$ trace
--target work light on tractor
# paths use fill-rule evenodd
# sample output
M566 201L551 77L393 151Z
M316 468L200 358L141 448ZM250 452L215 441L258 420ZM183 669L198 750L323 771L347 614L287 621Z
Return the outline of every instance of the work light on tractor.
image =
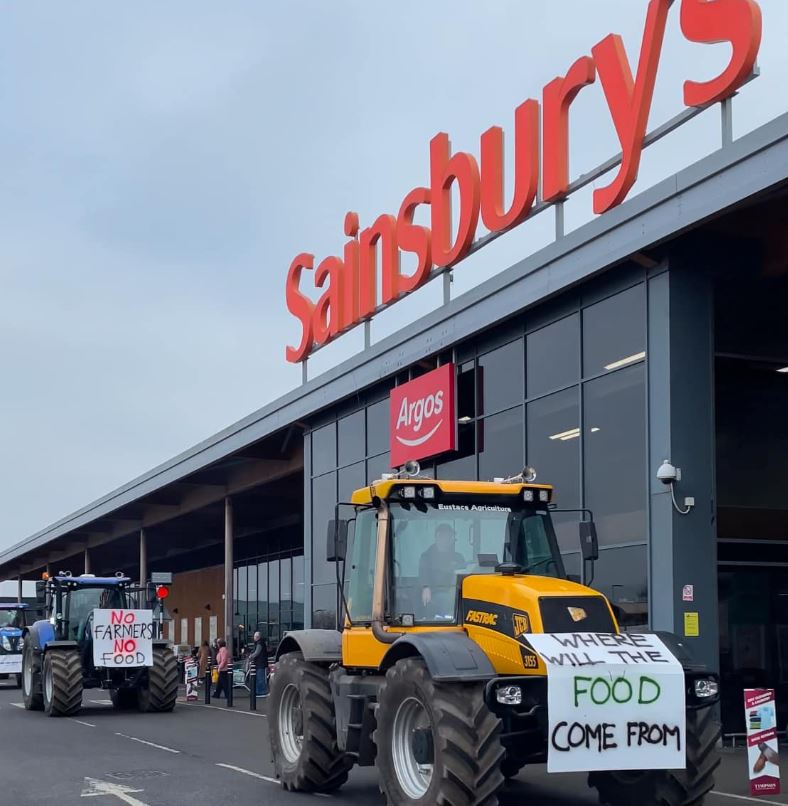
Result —
M548 772L584 771L602 803L612 806L699 806L713 786L720 730L714 713L719 697L718 677L692 661L682 640L670 634L622 633L616 608L591 585L599 548L591 511L554 509L552 486L537 483L533 468L489 483L422 478L417 462L406 467L354 492L350 502L338 504L328 530L327 559L335 564L341 608L335 628L291 631L280 642L269 702L269 727L276 772L286 790L328 793L341 787L353 765L376 765L388 806L428 806L434 803L494 804L503 782L527 764L547 762ZM581 576L566 575L551 519L554 512L574 513L579 521Z

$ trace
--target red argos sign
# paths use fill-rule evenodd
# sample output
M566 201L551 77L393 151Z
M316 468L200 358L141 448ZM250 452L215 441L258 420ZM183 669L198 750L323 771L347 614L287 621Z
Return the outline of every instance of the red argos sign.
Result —
M524 222L532 213L541 181L541 201L560 202L569 195L570 110L577 95L596 83L600 105L606 105L608 118L620 142L622 160L608 185L595 188L592 211L601 215L624 201L637 179L672 0L651 0L633 5L644 8L645 18L639 55L631 61L620 35L608 34L544 87L539 97L526 99L516 108L510 126L513 173L511 198L505 200L504 129L495 124L481 134L477 154L452 150L447 132L435 134L429 145L429 180L406 193L396 214L384 213L362 228L357 212L348 212L344 221L345 243L340 254L316 260L310 251L297 255L289 266L285 287L287 309L300 323L300 336L295 345L286 347L287 361L304 362L311 353L423 285L440 270L451 268L471 252L480 223L490 234L502 233ZM689 107L703 107L732 96L754 71L762 36L762 15L757 0L680 0L679 24L684 38L699 47L725 43L730 53L725 69L710 80L698 81L692 59L686 59L682 102ZM579 120L575 137L594 138L594 131ZM404 254L411 267L405 272L400 262ZM633 53L638 53L636 42L631 43Z
M392 390L390 398L390 440L391 466L399 467L409 460L416 460L456 449L455 364L447 364Z

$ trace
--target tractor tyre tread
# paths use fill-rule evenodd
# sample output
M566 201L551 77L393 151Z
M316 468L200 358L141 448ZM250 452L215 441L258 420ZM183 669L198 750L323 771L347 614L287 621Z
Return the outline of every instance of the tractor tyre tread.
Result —
M138 710L146 713L163 712L172 712L176 704L179 686L177 660L170 647L153 647L153 665L148 670L148 684L146 688L139 688L136 693Z
M504 752L500 739L501 722L488 708L484 699L484 685L476 683L435 683L421 658L405 658L389 669L378 696L377 725L373 738L377 748L377 765L380 777L380 788L390 806L397 806L404 802L442 806L497 806L499 792L505 781L501 768ZM409 798L399 785L392 759L392 733L397 706L410 691L425 704L429 705L436 734L433 739L435 756L433 779L423 797L417 801Z
M44 710L51 717L72 716L79 712L82 705L83 683L83 672L81 659L77 649L53 649L46 652L44 659L44 681L47 673L47 666L51 670L53 689L52 699L48 703L44 695Z
M687 710L686 753L686 770L658 770L645 772L640 780L627 782L618 779L614 773L589 773L588 785L597 789L600 803L606 806L627 806L635 802L640 806L699 806L704 803L707 794L713 789L715 772L721 761L717 746L721 733L721 727L716 718L713 707Z
M354 761L351 756L339 750L337 742L335 713L327 669L304 660L300 652L284 654L277 665L277 671L273 678L268 701L268 718L271 744L276 772L285 790L306 792L329 793L338 790L347 780ZM288 763L282 752L279 737L279 702L284 691L288 685L294 685L298 688L301 700L303 727L303 744L297 763Z
M34 653L31 645L26 643L23 653L23 682L22 686L24 706L26 710L35 711L41 711L44 707L43 699L42 674L42 669L37 673L32 669L30 674L31 686L31 691L26 692L24 688L24 676L25 664L29 664L32 667L34 662Z

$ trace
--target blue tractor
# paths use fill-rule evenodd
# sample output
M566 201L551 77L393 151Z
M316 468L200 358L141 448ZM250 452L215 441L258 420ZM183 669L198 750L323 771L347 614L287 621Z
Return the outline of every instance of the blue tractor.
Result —
M28 628L24 643L22 663L22 686L24 705L27 710L42 710L50 716L73 716L81 709L83 689L100 688L108 691L114 707L120 710L136 708L144 712L171 712L175 706L178 690L177 662L170 643L161 638L161 603L158 623L154 614L155 599L146 588L135 587L130 579L121 575L103 578L85 574L77 577L64 573L37 584L37 595L44 609L45 619L37 621ZM104 654L94 652L94 638L114 636L116 645L122 648L129 634L121 621L132 612L143 615L145 624L136 624L135 641L147 642L146 651L114 656L111 650ZM109 612L118 616L118 624L105 628L99 627ZM145 605L144 611L137 609L138 604Z
M0 603L0 679L7 679L12 676L16 681L16 687L21 689L22 681L22 650L26 625L26 613L29 605L22 603Z

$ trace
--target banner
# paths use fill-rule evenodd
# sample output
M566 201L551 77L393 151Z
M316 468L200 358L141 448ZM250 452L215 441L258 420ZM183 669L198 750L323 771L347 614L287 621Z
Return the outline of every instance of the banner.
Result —
M153 666L153 648L152 644L154 633L153 614L151 610L95 609L92 616L93 658L95 667L123 668L128 667Z
M686 729L684 673L681 666L657 635L580 633L527 635L528 642L544 661L548 672L548 772L665 769L684 769L686 765Z
M775 694L773 689L751 689L744 692L745 718L747 735L748 761L751 795L756 796L773 795L780 794L780 781Z
M184 666L184 671L186 691L186 701L196 701L198 698L198 677L199 667L198 660L192 656L186 659Z

